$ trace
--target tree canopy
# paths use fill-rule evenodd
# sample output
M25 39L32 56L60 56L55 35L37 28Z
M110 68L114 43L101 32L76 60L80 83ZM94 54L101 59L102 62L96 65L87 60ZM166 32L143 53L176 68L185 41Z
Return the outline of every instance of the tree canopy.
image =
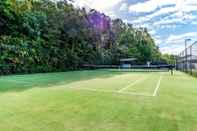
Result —
M93 9L89 11L75 8L65 0L66 1L56 1L56 2L48 0L1 0L0 5L0 59L1 73L27 73L40 72L61 71L78 69L85 64L118 64L121 58L133 57L137 58L139 64L147 63L145 61L158 61L162 59L162 56L153 39L148 32L146 28L135 28L130 24L126 24L120 19L112 19L104 14Z

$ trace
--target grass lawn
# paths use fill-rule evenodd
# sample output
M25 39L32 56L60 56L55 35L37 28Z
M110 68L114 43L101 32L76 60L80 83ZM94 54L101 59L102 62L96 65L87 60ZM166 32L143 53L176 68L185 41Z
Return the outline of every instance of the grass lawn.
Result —
M120 72L112 70L95 70L91 71L79 71L60 73L53 73L26 75L20 75L4 76L0 77L0 130L3 131L197 131L197 79L195 78L180 72L175 72L175 76L171 76L169 72Z

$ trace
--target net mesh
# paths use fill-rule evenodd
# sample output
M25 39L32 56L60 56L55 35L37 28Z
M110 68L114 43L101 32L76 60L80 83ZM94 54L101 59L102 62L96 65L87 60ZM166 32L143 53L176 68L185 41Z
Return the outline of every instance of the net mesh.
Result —
M162 72L166 71L165 72L173 69L175 67L171 65L132 65L128 66L116 65L85 65L84 67L87 69L107 69L111 71L120 71L129 72L127 71L132 72Z
M194 44L190 46L179 54L177 57L177 61L176 66L177 69L183 71L188 72L188 73L196 75L197 73L197 43L195 42Z

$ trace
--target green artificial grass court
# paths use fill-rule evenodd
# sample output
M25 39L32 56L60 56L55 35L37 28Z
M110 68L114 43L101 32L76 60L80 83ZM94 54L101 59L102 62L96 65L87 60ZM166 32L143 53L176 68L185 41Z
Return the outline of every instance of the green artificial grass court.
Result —
M56 73L37 74L27 75L22 75L0 76L0 130L3 131L197 131L197 79L195 78L180 72L175 72L174 76L170 76L170 72L127 72L107 70L91 70L87 71L79 71Z

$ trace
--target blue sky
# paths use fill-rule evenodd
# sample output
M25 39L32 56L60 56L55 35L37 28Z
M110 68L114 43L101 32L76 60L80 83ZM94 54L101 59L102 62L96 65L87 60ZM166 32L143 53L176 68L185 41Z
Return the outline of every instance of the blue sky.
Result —
M121 18L125 22L133 24L136 27L146 27L151 35L155 40L156 44L160 47L160 49L163 53L167 53L176 54L184 49L184 39L190 38L192 40L188 45L197 40L197 0L75 0L74 6L81 7L93 8L98 10L113 18Z

